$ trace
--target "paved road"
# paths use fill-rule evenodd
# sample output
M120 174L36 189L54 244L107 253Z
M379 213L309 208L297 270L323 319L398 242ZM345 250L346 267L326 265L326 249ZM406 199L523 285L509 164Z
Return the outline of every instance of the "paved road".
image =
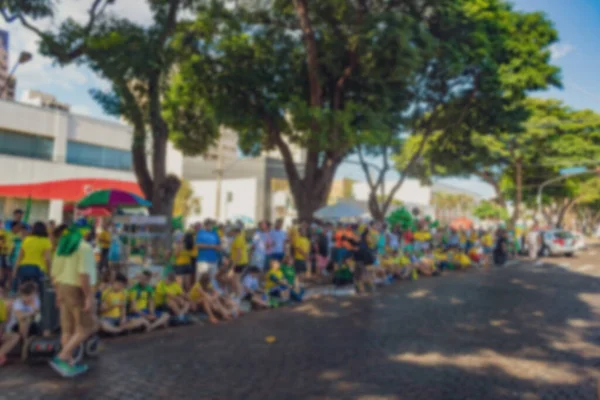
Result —
M580 400L595 399L595 381L600 361L600 263L597 249L573 259L551 259L552 264L535 265L523 264L487 271L475 271L395 285L367 298L324 298L293 308L253 314L237 321L219 326L197 326L168 330L144 337L128 337L110 341L89 374L77 382L60 380L44 365L36 366L14 365L0 370L0 399L173 399L396 399L451 400L514 399L533 400L537 399ZM277 343L267 344L264 340L267 335L277 336Z

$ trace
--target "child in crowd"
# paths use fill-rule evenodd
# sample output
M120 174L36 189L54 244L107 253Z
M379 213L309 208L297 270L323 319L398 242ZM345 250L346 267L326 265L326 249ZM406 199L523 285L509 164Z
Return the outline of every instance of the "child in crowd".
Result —
M100 327L101 331L110 334L117 334L141 327L148 329L149 321L144 318L138 317L134 317L128 320L126 311L127 301L127 294L126 290L127 282L127 278L121 274L117 274L114 281L111 286L102 292L100 306Z
M284 277L291 289L290 295L293 301L301 302L303 298L305 291L301 286L300 280L297 276L295 269L291 262L293 258L286 256L283 263L279 266L282 272Z
M146 319L150 323L146 326L148 331L151 331L160 327L167 327L169 322L169 314L155 310L154 297L154 290L150 283L152 275L150 271L143 271L140 276L137 283L129 289L129 319L142 318Z
M269 307L267 295L262 291L260 287L259 276L259 271L256 267L252 267L244 277L242 283L244 293L244 300L249 301L254 309L265 309Z
M158 311L170 313L175 316L181 321L186 321L186 315L190 307L190 304L180 284L176 280L175 272L169 271L164 279L158 282L155 292L155 298L156 310Z
M284 276L283 272L280 267L281 265L278 260L272 259L270 262L270 266L268 271L266 275L265 287L269 296L275 297L281 301L285 302L289 300L291 292L291 288Z
M38 294L38 286L33 282L24 282L19 288L18 293L18 297L12 304L9 311L5 298L0 299L0 324L4 328L1 332L5 332L3 336L0 332L0 342L2 345L0 348L0 366L6 362L6 354L10 352L21 340L24 346L30 336L39 335L41 330L35 319L40 315L40 300Z
M4 291L2 287L0 287L0 367L4 365L7 361L6 357L9 352L19 343L20 337L17 333L7 331L6 326L8 321L11 305L4 297Z
M352 269L352 260L347 258L343 260L340 257L340 263L335 265L335 270L333 276L333 284L337 286L343 286L353 284L354 280Z
M175 244L174 254L175 256L175 264L174 268L178 283L186 290L190 289L192 285L192 279L195 267L196 248L195 246L193 234L188 232L181 236L181 237Z

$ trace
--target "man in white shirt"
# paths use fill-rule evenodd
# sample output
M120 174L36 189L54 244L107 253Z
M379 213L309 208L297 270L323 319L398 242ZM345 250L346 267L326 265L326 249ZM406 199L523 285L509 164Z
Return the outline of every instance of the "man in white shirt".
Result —
M285 254L285 246L287 239L287 233L283 229L283 219L278 219L275 223L274 228L270 231L270 235L272 246L270 258L275 259L282 262Z
M255 234L252 241L252 265L253 265L262 271L266 270L268 268L267 263L268 261L267 256L270 252L272 246L272 242L270 234L266 222L262 221L259 225L259 228Z
M532 260L536 260L538 256L539 250L540 235L539 230L539 226L536 221L528 233L526 238L528 247L529 257Z

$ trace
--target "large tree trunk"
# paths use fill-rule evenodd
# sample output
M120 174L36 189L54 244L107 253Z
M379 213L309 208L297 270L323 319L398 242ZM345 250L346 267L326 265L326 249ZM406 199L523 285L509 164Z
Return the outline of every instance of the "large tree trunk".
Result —
M378 221L383 221L385 217L386 213L380 205L379 201L375 192L371 191L369 195L368 202L368 208L373 220Z

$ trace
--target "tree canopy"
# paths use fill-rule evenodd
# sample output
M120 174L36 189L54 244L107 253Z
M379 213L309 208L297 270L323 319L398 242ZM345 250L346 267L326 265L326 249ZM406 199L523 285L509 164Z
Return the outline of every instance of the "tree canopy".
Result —
M522 98L526 90L540 89L558 81L558 70L548 63L550 54L547 46L556 40L556 33L542 13L516 13L504 0L443 0L430 4L415 0L394 2L373 0L350 1L334 0L274 0L269 2L247 1L233 9L216 2L183 28L178 43L184 56L178 65L176 82L168 96L172 108L210 109L217 121L238 131L243 149L249 153L275 148L281 152L295 202L301 218L310 218L314 210L325 203L336 170L346 156L362 143L374 147L397 143L397 133L408 127L426 138L437 130L452 131L466 122L471 126L488 125L507 116L502 113L489 113L490 108L505 109L516 98ZM299 165L292 155L290 143L306 149L306 159ZM189 103L179 94L184 88L198 96Z
M89 0L88 20L83 23L69 17L54 29L40 29L42 23L52 18L59 4L59 0L38 0L33 2L6 0L0 3L1 14L8 23L16 21L37 35L40 40L40 52L51 58L60 65L75 63L86 65L100 77L108 80L112 86L108 92L93 90L92 95L109 115L122 117L129 121L133 127L132 155L134 169L139 185L147 199L153 203L151 211L156 214L171 215L174 199L180 184L179 178L166 173L167 142L171 138L187 155L203 153L218 135L217 126L209 110L187 109L183 107L169 107L168 113L163 113L163 100L170 87L178 82L171 80L176 60L182 61L175 42L179 28L185 21L183 16L197 11L204 2L196 0L146 0L152 15L152 21L147 25L138 24L111 11L114 0ZM185 99L186 92L180 89L183 93L180 99Z
M600 121L598 115L588 110L580 111L573 110L557 100L529 98L520 104L528 117L514 130L491 134L486 132L470 131L463 138L457 137L451 141L437 143L428 147L423 155L426 160L425 165L419 172L422 178L433 176L463 176L476 175L495 188L497 203L506 209L508 200L512 200L515 205L511 221L515 222L519 218L518 209L521 202L533 204L540 184L559 175L560 170L567 167L590 164L590 160L597 160L600 155ZM573 199L579 190L579 184L590 177L571 177L549 187L544 192L544 203L548 204L554 199ZM410 152L418 144L414 141L406 146L405 152Z

